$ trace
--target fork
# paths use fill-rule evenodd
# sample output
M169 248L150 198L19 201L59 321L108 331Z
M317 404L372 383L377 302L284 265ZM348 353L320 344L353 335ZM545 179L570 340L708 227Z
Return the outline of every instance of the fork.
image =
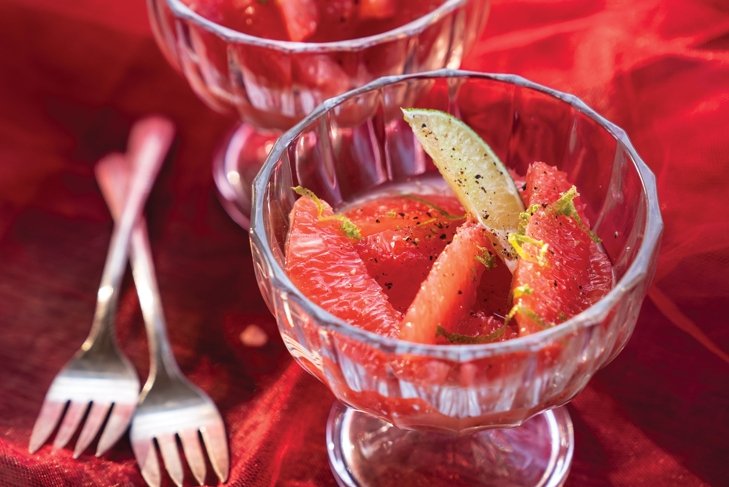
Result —
M141 394L139 403L133 417L130 436L133 450L145 481L151 486L159 486L161 481L159 464L154 446L155 439L167 471L176 485L182 486L184 475L176 438L179 437L186 459L195 478L201 486L205 482L206 464L199 438L201 433L212 467L222 483L228 478L229 460L225 429L221 416L211 399L203 392L185 378L175 360L169 342L144 219L140 217L133 232L131 242L131 255L132 269L150 346L150 372ZM111 154L102 160L96 167L97 179L112 213L116 219L125 196L122 181L128 177L130 171L139 171L136 167L129 168L129 163L122 154Z
M63 448L71 439L85 416L85 422L77 440L73 455L75 459L85 450L105 424L97 446L96 456L100 455L113 446L126 430L136 406L139 389L139 380L133 366L119 348L115 336L115 314L122 279L126 268L129 241L136 219L140 214L173 137L173 126L165 119L152 117L136 123L130 134L129 143L130 150L138 159L148 161L143 170L136 173L130 183L134 190L124 205L114 229L97 295L97 302L90 333L74 356L58 373L51 384L33 428L29 444L29 451L34 454L51 435L63 416L53 444L54 449Z

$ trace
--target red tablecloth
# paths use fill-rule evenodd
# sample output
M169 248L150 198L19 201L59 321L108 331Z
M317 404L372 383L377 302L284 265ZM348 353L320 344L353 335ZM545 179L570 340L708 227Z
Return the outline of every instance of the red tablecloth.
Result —
M143 0L109 2L100 0L3 0L0 4L0 485L142 485L127 440L101 459L88 454L73 462L69 450L53 451L48 445L35 455L27 454L28 436L49 382L87 333L112 223L93 177L92 166L103 154L123 148L131 121L152 111L169 115L179 127L178 145L152 196L148 217L164 303L177 358L190 378L211 394L225 416L232 450L231 485L333 486L324 445L324 424L332 399L324 387L300 370L288 357L255 284L246 233L229 220L215 199L208 160L230 122L206 109L162 58L150 34ZM512 72L578 95L627 130L642 156L657 174L666 228L656 283L628 347L569 406L575 426L576 448L569 486L727 485L729 481L729 329L726 316L729 312L729 227L725 192L729 186L729 5L725 0L504 0L496 2L485 35L466 65L483 70ZM145 377L147 364L144 334L134 288L128 283L120 304L119 339ZM245 347L239 335L251 323L262 327L271 338L264 348Z

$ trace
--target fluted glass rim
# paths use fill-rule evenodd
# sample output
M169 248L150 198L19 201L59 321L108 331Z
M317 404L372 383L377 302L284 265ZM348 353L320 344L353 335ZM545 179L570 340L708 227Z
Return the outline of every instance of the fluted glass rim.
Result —
M650 275L650 266L658 247L663 228L663 223L659 207L655 175L639 155L624 130L602 116L573 94L562 92L513 74L489 73L451 69L441 69L427 72L382 77L362 86L326 100L296 125L279 137L254 181L250 240L262 255L271 271L271 283L279 292L283 291L288 299L295 301L316 320L316 325L372 346L387 353L410 354L458 362L464 362L504 354L539 350L545 345L579 330L600 324L616 304ZM315 120L352 97L403 81L436 78L470 78L490 80L514 85L544 93L571 106L598 124L617 140L630 157L640 179L647 206L643 237L635 258L622 277L608 293L596 303L566 321L546 330L501 342L478 344L433 345L410 342L377 334L351 324L331 314L311 301L294 285L276 259L268 242L263 215L263 198L272 174L287 147L307 127Z
M379 34L346 40L325 42L301 42L271 39L251 35L222 25L199 14L185 4L180 0L163 0L177 17L190 21L222 38L229 43L244 44L273 49L286 52L313 52L356 51L398 39L409 37L424 30L435 23L445 15L464 5L469 0L444 0L440 6L424 15L405 24Z

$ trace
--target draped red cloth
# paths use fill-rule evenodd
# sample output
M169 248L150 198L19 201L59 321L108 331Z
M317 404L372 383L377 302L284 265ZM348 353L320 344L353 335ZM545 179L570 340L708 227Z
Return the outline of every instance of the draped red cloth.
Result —
M91 172L96 161L110 151L123 149L131 121L154 111L171 117L179 128L178 144L147 206L150 232L174 350L185 373L212 396L225 417L232 451L230 486L333 486L324 444L324 428L332 397L321 384L298 368L287 355L255 284L247 235L228 218L215 199L209 159L230 122L202 105L161 56L150 34L143 1L107 1L3 0L0 7L0 486L144 485L126 439L101 459L87 453L74 462L68 449L54 451L47 445L33 456L27 452L29 434L50 380L87 335L112 223ZM729 4L724 0L497 0L484 35L465 65L479 70L511 72L577 95L627 130L641 155L656 173L666 227L656 280L630 343L617 360L598 373L569 407L575 427L576 449L568 486L728 485L729 473L729 329L726 325L729 306L729 230L725 192L729 183ZM120 341L145 378L147 355L142 320L131 280L124 289L118 320ZM264 347L246 347L240 335L252 323L263 329L270 339Z

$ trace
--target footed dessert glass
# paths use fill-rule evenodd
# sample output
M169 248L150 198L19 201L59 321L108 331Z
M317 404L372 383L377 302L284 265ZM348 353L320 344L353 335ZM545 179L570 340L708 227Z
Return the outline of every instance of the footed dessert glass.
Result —
M327 441L331 467L340 485L455 485L561 485L568 474L573 450L572 425L564 405L586 386L592 375L621 352L632 332L654 269L662 226L653 174L636 153L625 132L592 110L576 97L528 81L518 76L443 70L428 73L384 78L325 102L276 142L254 184L251 238L255 268L261 292L277 320L284 343L299 364L329 387L338 400L328 420ZM422 345L376 335L341 320L315 305L292 284L285 271L284 259L289 214L296 197L291 187L303 185L337 208L368 194L404 182L413 183L438 174L401 117L400 105L445 110L462 119L489 143L506 166L523 175L529 163L539 159L560 167L579 189L590 220L614 266L615 286L602 300L564 323L538 333L498 343L471 345ZM368 107L357 125L341 119L353 107Z
M147 0L150 20L157 42L171 64L181 71L197 95L211 107L220 112L237 112L242 123L233 129L214 160L213 174L221 201L232 218L244 228L249 228L251 183L276 138L326 99L362 85L382 76L404 74L446 67L457 69L464 54L475 41L486 22L491 0L444 0L440 6L423 16L394 29L376 35L333 42L293 42L256 37L223 26L197 13L180 0ZM358 116L363 107L350 105L349 124L359 124ZM366 97L359 102L370 102Z

